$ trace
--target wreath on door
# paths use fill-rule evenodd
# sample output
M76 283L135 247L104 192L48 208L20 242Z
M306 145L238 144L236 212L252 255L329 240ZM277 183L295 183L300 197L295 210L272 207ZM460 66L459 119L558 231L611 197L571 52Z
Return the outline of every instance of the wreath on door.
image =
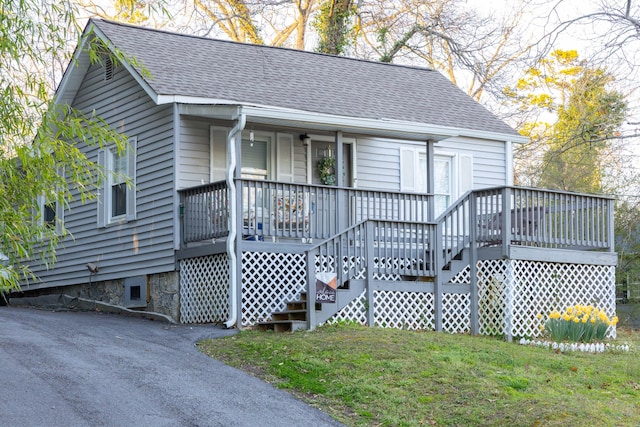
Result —
M335 158L327 157L318 161L317 168L320 180L324 185L336 185L335 164Z

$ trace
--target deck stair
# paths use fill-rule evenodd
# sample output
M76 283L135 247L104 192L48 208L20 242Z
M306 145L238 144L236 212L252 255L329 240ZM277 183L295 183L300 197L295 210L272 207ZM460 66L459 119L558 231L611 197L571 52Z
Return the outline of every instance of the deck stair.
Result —
M348 281L342 286L337 289L336 302L331 304L309 303L307 292L302 292L297 300L287 302L285 310L272 313L272 320L257 323L256 328L263 331L272 330L276 332L292 332L298 330L309 329L307 311L310 305L313 304L317 323L322 323L329 319L361 294L364 289L364 282L360 280L358 281Z

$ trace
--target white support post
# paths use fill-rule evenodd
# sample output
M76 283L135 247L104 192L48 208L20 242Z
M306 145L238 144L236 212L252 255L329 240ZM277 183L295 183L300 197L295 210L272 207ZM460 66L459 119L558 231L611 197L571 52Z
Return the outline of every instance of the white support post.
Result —
M509 259L505 260L506 266L504 280L505 303L504 312L504 331L508 342L512 342L513 338L513 309L515 297L514 293L516 277L514 274L513 260Z
M314 330L316 326L316 318L315 301L316 295L315 262L315 258L317 254L317 250L308 250L306 253L306 269L307 291L307 314L308 330Z
M477 245L476 241L478 232L477 227L477 212L476 197L475 193L471 193L469 200L469 213L468 217L470 222L470 259L469 263L470 267L470 326L472 335L479 335L479 296L477 266L478 261L477 250Z
M442 281L443 255L443 234L442 229L439 225L436 229L436 236L433 248L435 252L434 259L435 263L434 292L433 290L434 298L434 329L439 332L442 331L443 325L443 285Z
M366 250L366 271L365 282L367 306L367 323L369 327L373 327L375 322L374 315L374 302L373 281L374 259L374 221L368 220L366 223L366 236L365 240Z

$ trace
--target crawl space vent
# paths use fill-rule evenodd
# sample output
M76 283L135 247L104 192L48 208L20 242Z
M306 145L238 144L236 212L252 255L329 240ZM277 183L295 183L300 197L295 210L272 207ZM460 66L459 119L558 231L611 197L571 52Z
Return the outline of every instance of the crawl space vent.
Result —
M147 299L147 283L146 276L138 276L136 277L126 278L124 282L125 302L125 307L130 308L144 308L147 304L146 297Z

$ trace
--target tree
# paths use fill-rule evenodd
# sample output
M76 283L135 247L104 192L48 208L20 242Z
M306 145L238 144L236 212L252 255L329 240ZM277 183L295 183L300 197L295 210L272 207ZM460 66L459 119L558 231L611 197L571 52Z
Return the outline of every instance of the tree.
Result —
M320 6L315 22L315 26L319 36L317 51L323 53L338 55L343 54L346 46L349 41L348 37L352 31L350 24L350 19L354 12L354 8L351 0L325 0Z
M34 278L28 265L37 254L46 265L51 266L55 259L55 249L58 243L67 233L62 224L49 223L43 218L40 200L44 200L44 204L65 206L75 198L86 200L92 197L102 175L100 169L83 155L78 144L116 144L121 151L125 149L125 139L110 129L98 117L75 110L65 105L54 104L50 87L50 75L46 72L51 65L51 59L64 51L67 35L75 30L73 9L67 4L50 4L43 0L25 0L2 4L0 56L0 250L2 261L0 268L0 291L18 289L20 283ZM90 47L93 60L100 60L103 47L95 44Z
M307 27L316 7L316 0L272 0L256 1L234 0L194 0L193 2L185 0L181 6L181 18L178 23L171 23L170 26L175 30L206 36L224 37L234 41L305 49Z
M515 88L507 88L506 92L518 107L528 118L520 129L521 133L530 138L531 142L516 153L518 164L516 179L520 184L573 191L593 193L605 192L606 176L612 163L610 159L616 155L611 142L618 138L618 131L626 116L627 106L624 95L609 87L613 82L613 78L605 69L589 67L586 62L579 60L577 51L555 50L549 58L541 61L539 66L529 69L525 77L520 80ZM537 152L538 156L531 155Z
M585 8L581 8L580 13L576 15L575 10L571 8L571 13L567 13L562 9L567 0L555 0L551 9L553 13L558 15L556 26L549 33L553 38L572 31L581 33L583 38L589 41L596 56L610 63L615 59L628 66L630 70L637 69L639 62L638 52L640 52L640 2L632 0L600 0L594 5L585 4Z
M356 56L388 62L427 66L440 71L477 101L501 98L503 89L514 70L521 68L536 55L537 40L532 41L525 36L521 22L525 17L525 11L532 7L530 0L522 0L513 4L502 14L489 15L486 11L474 10L463 0L439 0L427 2L419 0L396 0L390 8L390 2L383 0L358 1L356 30L357 36L353 52Z

